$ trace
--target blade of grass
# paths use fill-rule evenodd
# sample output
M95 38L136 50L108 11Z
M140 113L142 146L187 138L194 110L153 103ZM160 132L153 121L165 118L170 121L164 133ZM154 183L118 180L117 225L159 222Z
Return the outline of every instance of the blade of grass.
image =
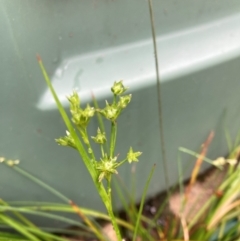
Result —
M70 241L66 238L60 237L56 235L49 233L45 232L41 230L30 227L26 227L25 229L41 238L41 240L44 239L44 240L59 241Z
M157 49L156 36L154 22L154 16L153 9L152 0L148 0L149 9L151 25L152 35L153 44L154 50L156 77L157 86L158 106L159 123L160 131L161 148L163 163L163 165L165 180L166 189L169 196L169 183L168 170L166 154L165 145L164 133L163 122L162 103L161 98L162 98L161 93L161 86L159 70L158 57Z
M235 139L234 145L233 149L237 148L237 147L240 143L240 130L239 130Z
M202 207L196 214L190 222L188 226L189 228L189 229L193 227L194 224L196 224L197 220L203 215L207 208L217 200L217 196L216 195L212 195ZM235 180L236 180L238 173L236 172L226 178L223 182L218 189L219 190L223 191L228 188L229 185ZM215 203L215 208L217 208L217 206Z
M119 175L116 176L116 177L118 181L119 185L121 185L122 188L130 203L130 207L127 212L127 213L131 215L128 216L132 216L132 220L134 220L134 219L137 215L137 209L135 204L135 200L132 199L132 196L127 188L125 184Z
M31 205L21 207L23 208L31 210L45 211L64 212L71 213L75 213L75 211L70 206L62 204L48 203L38 203L32 202L34 203L28 203L28 202L25 204L29 204ZM106 214L96 211L83 208L81 208L82 212L86 215L96 218L101 219L108 221L110 221L110 217ZM118 224L130 230L133 230L133 226L127 222L123 221L125 220L117 219ZM79 224L83 224L79 222Z
M50 192L51 193L58 197L62 200L70 205L75 212L76 213L80 216L83 221L87 223L87 224L96 235L97 237L102 238L103 241L104 239L104 238L100 231L97 229L93 223L93 221L89 220L89 218L81 212L81 210L73 201L69 199L64 195L55 189L50 186L39 179L35 177L21 168L16 166L11 166L11 167L22 175L28 178ZM6 165L9 166L7 163L6 161Z
M193 156L197 158L201 157L202 156L197 153L188 149L183 147L179 147L178 150L184 153L186 153ZM208 163L212 165L221 170L223 169L222 166L220 166L214 165L213 160L209 159L210 158L203 157L203 160Z
M114 180L114 182L115 188L118 194L120 199L122 199L123 207L125 207L126 210L125 210L128 215L129 220L130 218L130 223L135 223L134 219L135 220L137 216L137 208L133 199L132 201L132 197L127 188L123 182L123 181L119 175L118 174ZM149 224L150 222L151 224L151 220L143 216L141 217L142 221L143 221ZM144 235L146 236L146 232L145 228L141 225L140 226L140 232ZM130 207L128 207L128 205L126 201L126 196L129 198L130 202ZM125 192L125 195L123 194L121 190L120 186L120 184ZM148 240L151 240L151 236L150 239L148 236ZM127 229L131 231L134 229Z
M41 70L45 80L52 94L57 105L59 111L68 129L68 130L75 141L76 142L76 146L88 170L94 180L95 181L97 177L95 169L92 166L87 153L85 149L77 135L72 124L67 115L59 99L58 98L56 93L52 85L49 77L42 62L41 56L37 55L37 59Z
M37 229L39 228L35 225L29 220L20 213L15 211L11 213L13 213L13 215L15 215L21 222L22 220L22 223L30 227L32 227ZM9 206L9 204L1 199L0 200L0 204L7 206Z
M177 165L178 163L178 171L179 179L178 183L179 187L179 191L181 198L180 215L181 216L183 215L184 207L184 194L183 173L181 162L181 154L182 153L178 152ZM179 227L178 238L184 234L184 230L180 228Z
M63 222L70 225L74 225L85 229L88 230L90 229L81 223L82 222L75 221L72 219L68 218L58 215L49 213L45 213L37 210L37 211L26 208L13 207L7 206L0 206L0 211L17 211L17 212L29 214L44 217L50 219L51 219Z
M129 211L128 205L126 201L126 195L125 197L121 189L119 184L118 184L116 179L114 177L113 181L114 189L115 189L118 196L119 201L120 199L121 204L124 209L127 214ZM131 215L130 216L131 218Z
M14 240L19 241L28 241L30 240L23 239L23 237L19 235L15 234L12 234L8 232L4 232L0 231L0 233L1 241L16 241Z
M152 169L150 173L146 183L144 189L142 196L140 205L138 214L135 226L134 231L133 241L136 241L139 225L143 209L143 207L145 199L149 185L153 174L155 170L156 164L152 167Z
M233 149L232 144L231 138L229 133L227 129L225 127L224 131L227 144L228 148L228 150L229 154L232 150Z
M0 218L3 222L7 224L11 227L12 227L20 233L27 238L32 241L42 241L34 235L32 234L24 228L23 224L22 226L19 222L17 222L11 218L5 215L0 213Z
M58 228L44 227L40 227L41 229L42 230L49 233L53 233L59 235L57 236L61 235L65 235L65 236L67 235L76 236L74 237L78 236L78 237L80 236L86 238L90 238L95 239L95 235L91 232L84 231L80 229L79 230L75 229L77 230L72 230L68 228Z
M43 188L47 190L51 193L59 198L63 201L67 203L71 202L70 201L66 196L61 193L44 182L37 178L21 168L17 166L13 166L10 168L12 168L16 171L22 175L26 177ZM6 165L8 166L7 163Z
M118 175L118 180L114 179L115 190L116 190L120 200L121 200L122 204L127 215L127 218L129 218L129 222L133 224L135 223L135 220L137 216L137 208L134 201L133 199L132 201L132 197L128 191L126 187ZM142 223L140 223L139 230L139 231L147 240L151 240L151 236L149 239L149 232L146 232L146 228L144 227ZM146 223L150 226L154 226L154 223L149 219L143 216L141 216L141 220ZM121 184L124 185L124 189L126 190L126 195L123 194L120 187L120 183L119 185L116 180L121 181ZM128 196L129 197L131 202L130 205L130 209L126 201L126 196ZM128 230L130 230L129 228Z
M198 158L195 163L195 165L192 171L190 181L186 189L185 196L185 201L187 201L189 196L189 194L191 191L192 187L194 184L196 180L202 164L203 159L206 155L208 148L210 144L211 143L214 136L214 132L212 131L211 131L207 139L204 143L202 147L202 150L199 157Z
M222 207L221 205L221 209L219 208L216 210L215 215L212 219L210 223L208 224L207 228L210 229L214 226L216 226L218 222L220 222L224 216L225 215L232 210L237 207L240 207L240 200L234 202L227 205L223 205L225 204L224 202ZM239 193L239 188L237 189L238 193Z
M44 67L40 56L38 55L37 54L37 59L41 70L45 80L54 98L60 113L71 135L75 142L75 144L79 153L82 158L87 169L91 176L95 186L111 218L111 221L114 227L118 240L119 241L121 241L122 237L115 218L114 213L112 209L111 200L102 182L99 183L98 178L98 174L97 170L90 159L88 155L72 125L66 113L57 96L46 71ZM112 157L114 150L112 147L115 146L115 141L116 137L115 136L111 134L114 138L110 138L114 141L111 143L110 152L111 153L110 157ZM96 232L96 236L101 239L103 239L99 232ZM116 128L113 128L114 133L116 133ZM96 231L95 227L94 230Z
M125 204L126 212L128 215L129 220L130 218L130 223L134 224L137 217L137 209L134 198L133 197L129 192L129 191L123 181L119 175L118 174L117 179L120 187L120 184L125 192L125 196L123 195L124 203L127 195L129 202L130 200L130 206L129 208L127 204ZM154 225L149 219L143 216L141 217L142 221L143 221L149 224ZM142 224L140 224L139 229L140 230L139 232L143 234L143 233L147 233L145 231L145 229ZM119 188L115 186L117 189ZM117 183L116 185L118 185ZM120 188L119 189L120 191Z

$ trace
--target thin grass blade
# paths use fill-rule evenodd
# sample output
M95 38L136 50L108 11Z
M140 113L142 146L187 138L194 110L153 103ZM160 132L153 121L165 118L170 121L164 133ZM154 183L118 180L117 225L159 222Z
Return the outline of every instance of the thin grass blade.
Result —
M146 197L147 191L152 177L155 170L156 165L154 165L153 168L152 168L146 183L144 189L142 196L141 202L140 205L138 214L137 219L135 226L134 232L133 241L136 241L139 225L143 209L144 202Z

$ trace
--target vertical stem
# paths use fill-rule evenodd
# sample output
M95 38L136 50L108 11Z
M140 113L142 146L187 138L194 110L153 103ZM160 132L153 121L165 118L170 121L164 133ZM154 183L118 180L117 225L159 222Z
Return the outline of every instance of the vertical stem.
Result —
M104 150L104 144L102 144L100 145L102 158L104 158L104 153L105 155Z
M95 157L94 153L92 148L88 137L87 128L85 127L83 128L79 128L79 130L82 136L84 142L87 146L88 150L87 151L90 155L93 161L96 160Z
M107 181L107 191L108 197L112 208L112 203L111 190L111 175Z
M117 128L117 123L113 121L112 120L111 133L110 148L110 158L113 158L114 154L115 146L116 142Z
M163 120L161 96L161 88L159 71L158 58L157 51L156 36L154 22L154 17L152 4L152 0L148 0L149 6L150 15L151 25L152 35L154 50L155 62L155 66L157 81L157 87L158 99L158 103L159 123L160 130L161 148L163 162L163 166L165 175L165 183L168 195L169 196L170 195L169 190L169 186L168 169L166 156L165 145L164 137L163 124Z
M117 99L117 95L114 94L113 99L113 104L116 104Z
M111 182L112 181L108 180L107 189L107 194L103 187L102 184L98 190L101 197L107 210L111 221L114 229L116 233L117 239L118 241L122 241L122 237L115 217L112 209L111 194Z
M112 207L110 204L108 211L109 217L110 215L111 220L114 230L116 233L116 234L118 241L122 241L122 239L120 231L118 225L116 221L116 219L113 212Z
M101 131L101 132L105 132L106 134L105 128L102 117L98 110L99 110L98 102L97 101L93 93L91 93L93 102L94 104L95 110L96 108L96 113L98 121L99 127ZM109 151L108 142L106 141L103 145L104 148L106 153L110 152Z

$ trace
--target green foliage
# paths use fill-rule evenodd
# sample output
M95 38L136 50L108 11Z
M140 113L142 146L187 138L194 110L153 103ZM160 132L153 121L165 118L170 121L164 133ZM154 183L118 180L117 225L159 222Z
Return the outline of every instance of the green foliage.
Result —
M38 61L44 77L47 84L52 93L62 117L65 122L68 129L66 136L56 139L56 141L59 145L72 147L72 148L77 149L90 174L98 192L111 218L112 223L118 239L120 241L122 240L121 234L114 215L113 210L111 186L112 174L118 174L117 168L126 162L138 161L137 157L141 155L141 152L133 152L132 147L130 147L129 151L126 155L126 158L120 161L116 161L118 157L115 154L115 149L117 133L117 119L121 113L131 101L131 95L121 96L128 89L123 85L122 81L116 82L114 84L111 88L113 95L113 100L110 105L106 100L106 105L103 109L91 107L88 103L84 110L80 104L80 99L77 92L75 91L67 98L69 99L72 124L70 121L53 88L50 80L43 65L41 58L38 55ZM105 118L109 121L111 126L110 143L110 150L106 149L105 142L108 142L105 132L101 132L100 128L98 128L96 136L92 138L99 147L101 151L101 157L97 158L96 157L91 143L87 128L92 117L93 118L96 112L100 113ZM107 185L102 184L104 179L107 181Z

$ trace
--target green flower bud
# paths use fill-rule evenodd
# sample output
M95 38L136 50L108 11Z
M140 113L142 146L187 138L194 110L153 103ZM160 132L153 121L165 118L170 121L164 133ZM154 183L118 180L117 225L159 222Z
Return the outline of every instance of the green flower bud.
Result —
M94 116L95 111L94 107L90 107L90 106L88 103L84 111L84 115L88 117L89 118Z
M64 137L58 138L60 139L55 139L55 141L59 144L57 145L65 146L69 146L75 149L77 149L76 146L74 139L72 137L68 131L66 131L66 134L68 134Z
M112 121L116 120L120 113L121 109L116 105L115 104L109 105L109 104L106 100L106 107L102 110L100 110L100 113L106 118Z
M105 178L109 181L110 178L112 174L118 174L117 170L115 169L118 167L118 163L116 162L117 158L117 157L110 159L109 159L106 154L102 160L101 158L101 161L96 163L96 168L99 172L98 181L100 182Z
M88 124L91 118L94 115L95 111L94 107L90 107L89 104L88 104L86 108L84 109L86 110L83 110L80 108L79 107L77 111L72 113L72 119L73 123L80 127L86 127Z
M127 155L127 159L129 163L134 162L134 161L137 162L138 162L138 161L137 157L141 155L143 153L141 152L133 152L133 150L131 146Z
M73 91L73 94L66 98L69 100L70 104L70 109L71 113L76 112L80 107L80 99L77 92L75 91Z
M115 81L113 87L112 85L111 91L112 91L114 95L120 95L124 93L127 89L122 83L122 80L118 82Z
M100 144L104 144L106 141L106 136L104 131L103 134L99 128L98 128L96 137L91 136L93 137L92 138L96 143Z
M118 104L121 108L122 109L126 108L126 106L130 103L132 95L130 93L129 95L121 96L119 101Z

